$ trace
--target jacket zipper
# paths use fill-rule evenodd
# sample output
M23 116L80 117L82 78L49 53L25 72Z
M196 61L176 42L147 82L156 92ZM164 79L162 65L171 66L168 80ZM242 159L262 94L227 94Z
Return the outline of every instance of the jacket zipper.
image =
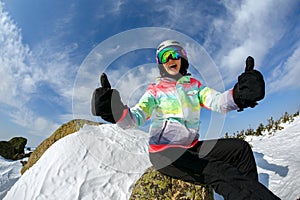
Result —
M160 141L164 132L168 121L166 120L164 124L163 128L159 136L158 143L160 143Z
M180 105L181 110L182 114L182 118L184 118L184 113L181 100L180 98L180 94L179 96L177 89L179 89L177 87L178 83L176 83L175 88L175 92L176 98L177 98ZM182 86L183 88L183 85Z

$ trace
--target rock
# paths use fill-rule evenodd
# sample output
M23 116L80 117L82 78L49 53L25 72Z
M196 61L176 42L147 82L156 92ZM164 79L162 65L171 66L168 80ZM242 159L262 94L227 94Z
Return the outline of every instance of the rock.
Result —
M12 145L9 142L5 141L0 141L0 154L3 158L7 159L11 159L15 153L14 154L14 149Z
M23 166L27 164L27 161L20 161L22 165Z
M102 123L79 119L74 119L69 122L64 124L57 129L52 135L41 143L31 154L26 164L24 163L25 164L21 170L21 174L25 173L25 171L35 164L47 149L53 144L60 139L68 135L78 131L81 128L86 124L93 125L101 125Z
M16 155L17 154L24 154L24 150L27 143L27 139L22 137L15 137L10 140L9 141L10 144L14 147Z
M151 166L142 176L136 183L134 187L131 195L129 200L146 200L150 199L153 200L175 200L179 199L190 200L213 200L214 198L213 191L210 187L202 185L198 185L170 177L162 174L156 170Z
M0 141L0 155L6 159L17 160L21 159L25 157L24 150L25 147L27 142L27 139L22 137L15 137L8 141Z

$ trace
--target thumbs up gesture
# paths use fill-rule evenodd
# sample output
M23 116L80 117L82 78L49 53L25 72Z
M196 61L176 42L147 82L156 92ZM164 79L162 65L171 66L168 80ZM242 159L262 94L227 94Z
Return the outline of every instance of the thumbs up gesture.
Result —
M243 111L243 109L249 107L253 108L257 105L257 101L261 100L264 98L265 94L265 84L263 76L260 72L254 69L254 59L250 56L247 57L246 62L245 72L241 74L238 78L238 83L235 84L233 91L233 97L235 102L238 106L240 109L237 111Z
M101 87L98 88L94 90L92 97L91 104L91 110L93 115L98 116L99 116L106 121L113 123L116 123L121 117L124 109L128 108L122 103L119 92L115 89L111 89L111 86L106 74L104 72L100 77L100 79Z

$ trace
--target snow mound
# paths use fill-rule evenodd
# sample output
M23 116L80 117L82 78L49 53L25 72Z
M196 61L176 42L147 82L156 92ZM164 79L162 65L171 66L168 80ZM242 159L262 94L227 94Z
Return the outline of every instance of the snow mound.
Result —
M86 125L79 131L63 138L55 143L48 149L34 166L24 173L7 194L4 199L8 200L17 199L31 200L34 199L63 199L67 200L80 199L101 199L105 200L118 199L129 199L130 194L133 186L136 181L151 164L148 158L147 144L148 140L148 134L138 130L133 130L125 131L119 128L115 125L110 125L92 126Z

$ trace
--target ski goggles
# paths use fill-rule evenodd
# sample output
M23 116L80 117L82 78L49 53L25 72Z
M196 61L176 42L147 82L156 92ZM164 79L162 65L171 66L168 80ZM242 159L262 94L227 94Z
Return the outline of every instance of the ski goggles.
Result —
M168 62L170 59L177 60L183 56L181 55L182 49L175 46L171 46L173 47L169 47L165 48L158 53L157 56L157 61L159 64L163 64Z

